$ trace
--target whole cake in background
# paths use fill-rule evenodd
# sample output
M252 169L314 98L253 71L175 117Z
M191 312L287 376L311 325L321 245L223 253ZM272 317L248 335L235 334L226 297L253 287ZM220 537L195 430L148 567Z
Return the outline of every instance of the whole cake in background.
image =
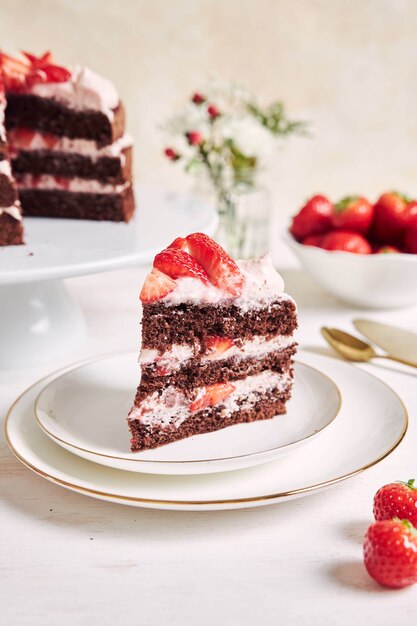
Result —
M134 211L134 199L132 187L132 140L125 132L125 117L123 105L114 86L110 81L87 68L78 66L70 69L56 65L49 52L39 57L27 53L15 58L0 52L0 74L2 78L2 106L0 103L0 154L4 157L1 172L9 173L9 160L24 215L98 220L129 221ZM5 214L9 225L11 216L18 222L18 211L3 209L0 227L2 231Z
M236 424L267 419L286 412L286 403L290 397L293 381L293 357L297 348L293 335L297 325L296 304L284 291L283 280L273 267L270 257L235 262L218 244L205 234L196 233L184 238L178 238L166 249L156 255L152 270L145 280L140 296L143 307L142 330L142 346L140 354L141 378L133 407L128 416L132 451L154 448L186 437L218 430Z

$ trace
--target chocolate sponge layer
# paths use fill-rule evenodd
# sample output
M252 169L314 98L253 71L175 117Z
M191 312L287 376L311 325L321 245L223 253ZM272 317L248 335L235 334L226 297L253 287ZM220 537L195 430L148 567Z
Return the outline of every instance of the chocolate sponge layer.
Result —
M286 412L285 405L291 394L291 390L289 389L281 394L271 392L264 394L259 394L259 399L250 409L246 408L235 412L226 417L222 417L222 406L220 405L208 408L190 415L179 427L171 425L166 426L158 425L146 425L135 419L127 420L131 433L131 451L137 451L154 448L191 436L216 431L233 425L268 419Z
M36 176L44 174L66 178L76 177L86 179L94 179L103 183L118 184L132 180L132 147L127 147L122 152L122 157L113 157L105 156L95 159L81 154L46 150L25 151L21 150L18 155L12 162L13 173L16 175L30 173Z
M193 345L197 342L205 345L207 337L218 336L234 339L249 340L258 335L268 338L278 335L289 335L297 328L296 308L294 302L288 298L276 301L262 309L252 309L244 311L232 303L227 303L219 305L202 305L182 304L174 306L168 306L162 303L144 305L142 323L142 344L143 348L156 349L161 352L170 348L172 344L184 344Z
M72 109L57 101L30 94L20 94L8 92L6 112L5 116L7 129L18 127L24 127L46 133L73 138L80 138L96 141L98 147L103 146L111 143L123 135L125 124L125 117L124 108L121 102L113 112L113 121L101 111L89 110L78 110Z
M57 190L23 189L19 191L19 196L22 206L24 215L30 216L94 220L99 221L109 220L118 222L123 221L128 222L134 212L134 197L131 185L121 193L116 194L79 193Z

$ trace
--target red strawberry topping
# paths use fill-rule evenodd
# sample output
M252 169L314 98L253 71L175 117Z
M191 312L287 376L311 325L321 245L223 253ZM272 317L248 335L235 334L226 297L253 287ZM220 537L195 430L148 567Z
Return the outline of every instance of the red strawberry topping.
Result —
M191 403L189 408L191 412L199 411L219 403L230 395L234 391L235 387L232 383L217 383L212 385L207 386L200 389L195 400Z
M233 259L229 256L223 248L208 236L202 233L195 233L187 236L186 240L190 253L205 270L211 282L217 287L234 296L238 296L242 291L244 283L244 278L237 265Z
M231 348L235 344L232 338L216 336L206 337L205 345L207 352L207 358L212 359L217 357L225 352Z
M208 284L209 280L207 274L201 265L191 256L184 250L172 248L168 248L157 254L154 260L154 267L174 279L182 277L192 277L201 280L204 284Z
M71 78L71 71L61 66L55 65L52 61L52 54L48 52L39 57L23 51L24 58L21 59L12 57L4 53L0 53L0 70L2 74L6 90L11 91L22 91L36 83L57 82L65 82Z
M188 248L186 239L181 237L177 237L167 248L180 249L188 251Z
M401 520L395 518L391 520L377 521L368 528L364 541L364 560L367 571L379 584L391 588L400 588L417 583L417 531L408 520Z
M147 277L140 293L140 300L144 303L154 302L163 298L174 290L176 286L176 284L174 280L162 272L155 268L154 267Z

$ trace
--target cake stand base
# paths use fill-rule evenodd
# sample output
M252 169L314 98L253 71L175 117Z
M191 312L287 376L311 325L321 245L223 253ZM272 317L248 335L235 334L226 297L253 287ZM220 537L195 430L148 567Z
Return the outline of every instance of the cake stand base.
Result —
M26 367L48 361L78 347L86 337L86 327L80 308L72 298L61 280L47 280L11 285L0 285L0 368Z

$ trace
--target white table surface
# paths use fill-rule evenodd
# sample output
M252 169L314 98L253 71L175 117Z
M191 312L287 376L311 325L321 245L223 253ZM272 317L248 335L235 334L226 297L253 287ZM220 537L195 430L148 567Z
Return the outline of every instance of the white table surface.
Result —
M31 473L12 456L1 434L0 453L0 622L2 626L33 625L124 624L169 626L228 625L333 625L414 623L417 616L417 587L397 592L381 589L367 576L362 563L362 537L372 518L372 497L378 486L397 479L417 478L417 371L383 365L361 366L385 380L401 395L409 410L410 422L407 437L393 454L375 468L322 493L286 503L265 507L227 512L198 513L153 511L107 503L64 490ZM49 364L25 370L0 371L0 411L3 418L14 398L40 377L74 360L115 349L139 344L138 293L145 269L131 269L68 280L67 285L80 303L88 320L89 338L81 348ZM347 308L312 284L280 243L273 251L291 293L299 303L299 342L303 348L329 353L318 331L322 323L349 329L352 318L364 312ZM366 312L368 317L417 330L417 309L391 312Z

